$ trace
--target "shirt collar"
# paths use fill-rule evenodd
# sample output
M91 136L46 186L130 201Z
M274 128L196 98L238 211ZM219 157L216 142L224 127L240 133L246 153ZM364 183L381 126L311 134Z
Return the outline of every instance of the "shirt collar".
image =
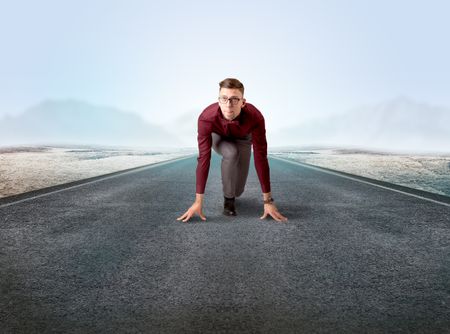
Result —
M218 107L218 112L220 120L224 123L239 124L240 124L242 117L242 115L245 109L245 107L243 108L241 108L241 112L240 113L235 119L231 120L231 121L224 118L219 106Z

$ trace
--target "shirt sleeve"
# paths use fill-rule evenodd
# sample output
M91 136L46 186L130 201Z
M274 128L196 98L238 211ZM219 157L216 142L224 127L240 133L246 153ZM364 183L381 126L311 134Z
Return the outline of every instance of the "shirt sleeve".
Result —
M263 193L267 193L271 191L270 182L270 172L267 155L267 147L266 134L265 123L264 118L261 118L252 132L252 139L254 159L255 167L259 180L261 187Z
M197 137L199 154L197 159L196 178L196 193L200 194L204 193L209 172L211 155L212 139L211 134L212 132L210 123L204 121L199 118L198 123L198 135Z

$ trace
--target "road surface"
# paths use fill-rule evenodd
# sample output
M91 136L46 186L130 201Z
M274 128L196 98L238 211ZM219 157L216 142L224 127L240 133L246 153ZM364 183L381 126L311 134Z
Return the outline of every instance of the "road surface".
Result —
M223 217L219 157L213 154L205 198L206 223L197 216L187 224L176 220L193 202L195 195L195 156L0 200L0 322L3 333L364 333L450 333L450 206L445 200L380 183L376 184L296 163L270 158L273 197L281 213L290 218L287 223L258 219L262 214L261 189L252 163L246 191L237 201L238 217Z

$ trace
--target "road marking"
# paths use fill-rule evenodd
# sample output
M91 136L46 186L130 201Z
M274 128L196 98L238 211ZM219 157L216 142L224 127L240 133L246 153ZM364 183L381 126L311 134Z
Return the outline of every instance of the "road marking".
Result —
M289 160L285 158L279 157L269 156L272 158L276 159L296 165L300 165L307 168L330 174L349 179L363 183L389 190L404 194L410 196L429 201L435 203L450 207L450 204L418 195L381 185L360 179L356 177L353 177L341 174L339 172L335 172L323 169L317 166L308 165L300 162L296 161Z
M114 172L118 174L103 177L99 176L99 178L94 180L79 184L60 189L41 194L39 195L33 196L12 202L0 205L0 209L1 208L24 202L31 200L62 192L68 190L73 189L87 185L114 178L116 177L125 175L156 167L192 157L194 155L190 155L172 159L170 160L158 162L152 164L134 168L133 170L128 169L121 172Z

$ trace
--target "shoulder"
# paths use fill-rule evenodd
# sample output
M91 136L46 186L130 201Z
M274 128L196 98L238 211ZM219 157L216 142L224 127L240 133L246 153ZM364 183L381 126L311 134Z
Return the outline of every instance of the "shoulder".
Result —
M217 115L219 108L218 102L216 102L206 107L200 114L198 118L199 120L206 121L213 121Z
M255 120L255 121L259 121L264 120L263 114L252 104L247 102L243 108L247 114L251 116L251 118Z

